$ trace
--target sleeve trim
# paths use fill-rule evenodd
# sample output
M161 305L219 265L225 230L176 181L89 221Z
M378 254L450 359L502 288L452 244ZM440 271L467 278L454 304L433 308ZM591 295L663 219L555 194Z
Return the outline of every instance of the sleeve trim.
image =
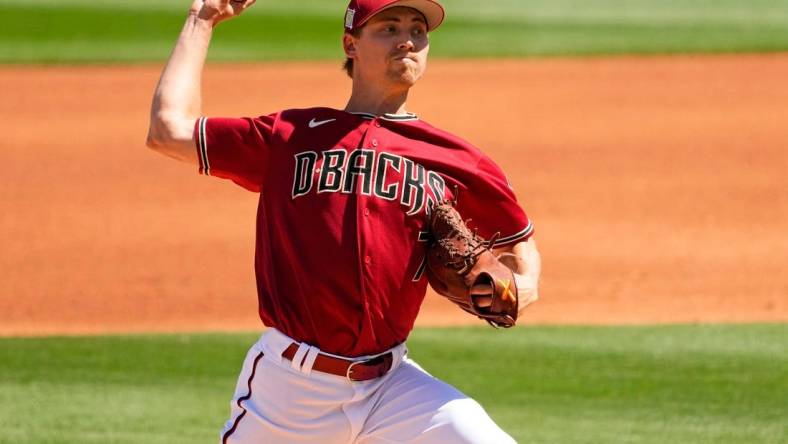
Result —
M492 247L498 247L515 242L520 240L527 239L533 232L533 225L530 220L528 224L523 230L509 236L503 237L497 239Z
M210 163L208 157L205 130L207 118L202 116L198 121L198 127L197 142L199 165L199 173L210 176Z

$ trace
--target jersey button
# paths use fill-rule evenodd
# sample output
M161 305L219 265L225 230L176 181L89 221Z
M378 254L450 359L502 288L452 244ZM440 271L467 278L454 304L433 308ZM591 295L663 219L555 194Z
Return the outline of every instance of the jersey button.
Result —
M376 121L375 120L374 125L375 127L380 128L381 126L380 122Z
M373 147L377 147L378 145L378 141L375 139L372 140L372 145Z
M364 214L365 216L369 216L370 212L368 208L365 208L364 210Z
M369 265L371 262L371 257L369 256L365 256L364 260L365 264Z

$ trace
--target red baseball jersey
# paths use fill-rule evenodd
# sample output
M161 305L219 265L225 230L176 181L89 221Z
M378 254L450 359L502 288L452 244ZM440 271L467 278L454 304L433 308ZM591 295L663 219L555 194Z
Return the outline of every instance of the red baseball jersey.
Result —
M532 233L532 225L519 204L502 170L487 156L464 140L431 126L411 114L377 116L325 108L287 110L255 118L200 118L194 128L201 173L231 180L248 190L260 193L257 219L255 265L260 317L264 324L327 352L352 357L379 353L405 341L413 326L428 285L426 275L427 217L435 201L452 197L455 184L459 190L458 211L485 239L500 231L496 247L527 239Z

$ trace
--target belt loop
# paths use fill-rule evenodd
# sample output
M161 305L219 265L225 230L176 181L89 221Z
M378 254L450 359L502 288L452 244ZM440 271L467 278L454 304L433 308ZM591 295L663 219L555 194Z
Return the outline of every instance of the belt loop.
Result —
M319 348L310 346L307 353L302 366L301 367L301 372L308 376L311 374L312 368L319 354Z
M300 343L298 349L295 354L291 362L291 367L295 370L301 372L301 364L305 356L311 347L305 343Z

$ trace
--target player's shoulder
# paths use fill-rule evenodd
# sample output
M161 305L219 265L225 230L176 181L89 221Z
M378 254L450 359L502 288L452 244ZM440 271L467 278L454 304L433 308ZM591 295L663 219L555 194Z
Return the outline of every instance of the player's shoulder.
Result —
M459 151L463 151L474 157L479 157L484 156L482 150L473 143L447 130L439 128L420 118L416 120L408 122L409 126L416 128L422 133L424 139L431 144L440 147L451 150Z

